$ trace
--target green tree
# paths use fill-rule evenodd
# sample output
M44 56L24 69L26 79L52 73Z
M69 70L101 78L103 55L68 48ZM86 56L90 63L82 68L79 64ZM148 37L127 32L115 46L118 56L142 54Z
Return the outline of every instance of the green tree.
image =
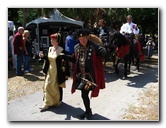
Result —
M147 33L148 33L154 36L154 35L158 33L158 8L58 8L59 11L64 15L71 18L76 20L80 20L84 22L84 27L88 28L92 28L94 23L100 19L102 18L106 20L107 21L107 25L112 27L112 28L116 29L117 25L120 28L122 24L126 22L126 16L130 14L133 18L133 22L137 23L140 30L143 35ZM12 20L17 25L21 25L25 26L26 23L30 22L30 21L42 16L44 17L48 17L52 13L54 8L8 8L8 20Z
M158 34L158 8L130 8L129 10L129 14L131 14L133 18L133 22L137 23L141 31L141 34L142 32L144 36L146 34L150 34L154 37L155 34Z

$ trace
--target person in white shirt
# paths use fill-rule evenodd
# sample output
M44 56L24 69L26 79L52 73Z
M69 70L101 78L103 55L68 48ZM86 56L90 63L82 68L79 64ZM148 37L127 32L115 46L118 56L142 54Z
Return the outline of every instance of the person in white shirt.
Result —
M139 34L140 31L137 25L138 24L133 23L132 20L132 16L130 15L129 14L126 18L127 22L128 23L126 23L121 26L120 33L125 36L131 40L131 44L133 44L135 48L135 54L138 55L140 55L138 53L137 42L135 38L135 35ZM134 63L134 59L132 58L133 63Z
M132 17L133 16L129 15L126 17L127 23L126 23L121 26L120 33L124 35L127 34L139 34L139 29L137 25L138 24L133 23L132 21Z

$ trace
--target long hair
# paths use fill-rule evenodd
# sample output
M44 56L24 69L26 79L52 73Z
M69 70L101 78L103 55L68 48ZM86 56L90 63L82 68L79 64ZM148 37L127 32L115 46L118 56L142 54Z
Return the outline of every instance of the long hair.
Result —
M28 30L24 30L24 33L22 34L24 38L25 38L28 33L29 35L29 31Z

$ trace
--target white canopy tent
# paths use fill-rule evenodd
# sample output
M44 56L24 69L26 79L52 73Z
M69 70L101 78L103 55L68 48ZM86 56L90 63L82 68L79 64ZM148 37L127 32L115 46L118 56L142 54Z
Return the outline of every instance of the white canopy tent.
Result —
M35 24L47 23L51 22L49 23L58 23L62 25L69 25L67 24L79 26L83 27L83 22L81 21L75 20L65 16L56 9L55 9L53 14L50 15L50 18L41 17L30 22L26 24L26 28L27 28L31 27L29 26Z
M26 28L27 28L32 25L35 24L36 25L41 23L54 22L56 22L54 20L46 18L47 17L42 17L38 18L26 24Z
M42 17L36 19L26 24L26 29L35 31L36 33L36 39L38 39L34 41L36 46L36 47L35 51L39 51L42 42L40 38L42 38L40 34L42 29L42 26L44 26L48 28L48 29L52 28L52 29L56 27L61 28L66 28L64 29L69 28L67 29L74 28L83 28L83 22L81 21L75 20L65 16L56 9L52 12L54 13L50 15L50 18Z
M81 21L75 20L65 16L56 9L55 8L54 13L49 17L52 19L56 21L56 22L69 23L75 25L82 26L83 28L83 22Z

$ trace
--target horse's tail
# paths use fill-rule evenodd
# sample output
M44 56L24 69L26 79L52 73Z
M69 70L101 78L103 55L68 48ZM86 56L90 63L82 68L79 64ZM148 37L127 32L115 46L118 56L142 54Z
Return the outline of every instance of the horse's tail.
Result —
M89 40L92 42L96 43L102 46L104 46L102 40L95 35L94 34L90 34L89 36Z

